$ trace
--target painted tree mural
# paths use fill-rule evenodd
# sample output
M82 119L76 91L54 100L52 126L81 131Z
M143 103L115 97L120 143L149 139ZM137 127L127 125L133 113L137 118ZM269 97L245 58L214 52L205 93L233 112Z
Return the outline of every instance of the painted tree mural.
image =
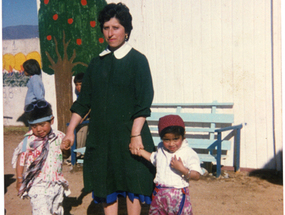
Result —
M40 43L42 62L42 68L44 72L55 75L56 98L57 104L58 128L60 130L65 131L66 127L66 123L70 120L71 115L70 110L72 103L72 75L81 72L85 72L87 66L91 59L99 54L106 46L97 20L99 12L107 4L105 0L50 0L41 0L39 14L39 29Z

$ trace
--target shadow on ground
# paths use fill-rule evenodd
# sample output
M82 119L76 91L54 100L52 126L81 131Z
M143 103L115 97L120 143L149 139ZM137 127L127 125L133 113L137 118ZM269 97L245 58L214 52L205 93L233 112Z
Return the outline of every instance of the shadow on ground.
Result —
M64 215L70 215L70 210L71 212L72 207L76 207L82 204L82 201L85 196L89 194L86 191L85 193L83 189L82 188L80 196L76 197L65 197L63 201L64 213Z
M4 177L4 194L6 194L7 190L7 189L10 185L16 181L16 179L12 177L14 177L14 174L5 174Z
M283 173L280 171L272 170L268 170L260 169L258 170L254 170L249 173L249 176L253 177L257 177L261 179L266 180L271 183L279 185L283 185Z
M104 215L104 213L103 208L101 204L96 204L92 201L87 210L87 215ZM123 215L127 215L127 211L126 200L124 197L119 197L119 207L118 214ZM149 210L149 205L143 204L142 203L142 208L141 215L147 215Z

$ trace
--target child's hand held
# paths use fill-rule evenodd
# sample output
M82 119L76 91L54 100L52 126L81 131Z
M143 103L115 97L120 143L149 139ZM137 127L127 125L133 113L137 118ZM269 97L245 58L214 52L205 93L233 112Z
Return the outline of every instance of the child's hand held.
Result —
M69 139L65 139L67 140L62 141L60 148L61 148L63 156L64 159L68 158L70 156L71 152L70 153L71 141Z
M68 139L64 140L63 140L60 146L61 150L66 150L70 149L71 145L71 141Z

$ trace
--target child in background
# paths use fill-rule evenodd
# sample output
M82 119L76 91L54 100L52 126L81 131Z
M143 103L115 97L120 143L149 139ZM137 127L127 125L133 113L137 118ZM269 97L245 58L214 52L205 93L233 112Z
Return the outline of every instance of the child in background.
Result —
M84 73L79 73L75 75L74 79L75 89L75 93L77 96L78 97L81 91L81 87L83 78L84 77Z
M85 147L86 143L86 139L88 130L88 124L80 124L85 120L89 120L89 118L90 110L87 115L82 119L80 123L77 127L76 130L77 134L76 137L77 145L76 143L77 148L80 148ZM82 82L84 75L84 73L79 73L75 75L74 80L75 88L75 92L77 96L78 97L81 91ZM80 153L78 153L78 156L80 156Z
M139 155L143 157L154 165L156 166L157 173L154 181L156 185L153 195L153 197L149 212L150 215L159 214L169 214L167 215L182 214L187 215L192 214L192 209L189 192L189 180L199 180L200 176L202 172L198 155L193 149L189 147L186 139L185 138L185 126L181 117L177 115L167 115L159 119L158 127L160 136L163 141L159 144L156 152L150 153L143 149L139 149Z
M12 162L14 168L16 168L16 189L18 190L18 194L21 198L30 197L33 215L46 214L44 215L52 214L63 215L64 213L62 203L64 196L69 194L68 183L62 173L62 165L63 157L69 157L71 151L61 151L60 146L65 134L56 130L52 130L51 126L54 122L54 118L52 112L51 105L47 102L43 100L38 100L26 106L26 111L31 130L25 134L25 136L14 151ZM70 145L70 143L63 143L66 145ZM24 171L25 165L26 167L26 171Z
M24 73L25 75L30 77L30 78L27 84L28 89L27 92L25 100L25 107L29 104L37 100L44 100L45 98L45 91L43 83L41 77L41 71L39 63L35 60L33 59L29 59L23 63Z

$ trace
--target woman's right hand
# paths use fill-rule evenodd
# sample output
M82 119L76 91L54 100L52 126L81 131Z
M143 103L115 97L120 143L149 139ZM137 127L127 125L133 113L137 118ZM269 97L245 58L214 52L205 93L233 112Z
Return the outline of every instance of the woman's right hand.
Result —
M66 135L63 139L61 143L60 148L62 150L69 150L73 144L75 138L74 131L76 127L80 122L82 118L81 116L76 113L73 113L71 117L71 119L68 127L67 128Z
M63 139L61 143L60 148L62 150L69 150L73 144L74 142L75 137L74 133L69 134L67 133L65 137Z

